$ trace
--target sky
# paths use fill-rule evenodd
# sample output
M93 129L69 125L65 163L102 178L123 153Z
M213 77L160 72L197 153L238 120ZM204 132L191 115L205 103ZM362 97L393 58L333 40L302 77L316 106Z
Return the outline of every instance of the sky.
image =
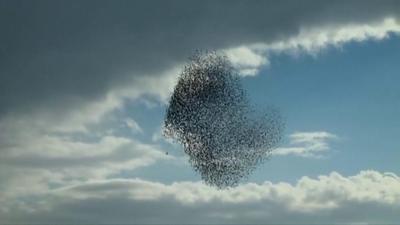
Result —
M0 1L0 224L36 223L151 224L392 224L400 222L400 153L398 139L400 131L400 91L398 87L400 66L400 2L387 0L315 1L47 1ZM220 190L205 184L191 167L180 145L162 136L162 125L169 98L179 75L191 55L198 49L214 50L226 55L240 74L242 82L252 104L257 108L274 107L279 109L285 121L284 138L268 159L237 187Z

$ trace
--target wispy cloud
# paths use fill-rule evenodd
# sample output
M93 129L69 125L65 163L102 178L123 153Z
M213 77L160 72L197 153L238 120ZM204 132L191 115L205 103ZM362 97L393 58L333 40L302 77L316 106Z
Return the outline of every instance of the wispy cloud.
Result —
M242 76L252 76L257 75L259 71L262 67L270 65L269 57L273 54L279 54L283 53L295 55L302 54L309 54L315 56L320 52L329 47L334 47L339 48L348 43L353 42L361 42L369 40L381 40L387 38L392 34L400 35L400 23L396 18L388 17L381 20L365 23L353 23L342 25L335 25L305 26L301 27L297 35L290 36L277 41L269 42L262 42L254 43L232 48L225 50L235 66L237 67Z
M139 133L143 133L143 131L139 124L134 120L130 118L126 118L128 119L125 119L126 126L131 129L132 132L137 133L137 132Z
M323 131L319 131L317 132L298 132L294 133L289 136L289 145L286 147L280 147L273 151L272 155L294 155L304 157L320 158L325 153L330 149L329 142L338 138L337 136L331 133Z

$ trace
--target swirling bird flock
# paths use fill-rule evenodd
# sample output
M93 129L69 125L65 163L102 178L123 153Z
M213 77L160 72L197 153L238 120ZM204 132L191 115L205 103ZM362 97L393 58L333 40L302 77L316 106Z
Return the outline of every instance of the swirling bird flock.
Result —
M223 54L214 52L197 52L189 61L181 73L170 99L164 122L164 135L175 140L183 146L183 150L189 157L189 164L198 172L205 183L219 188L223 188L236 186L244 179L261 163L265 161L282 138L283 124L281 117L278 111L271 108L260 112L251 107L249 100L241 84L239 74L227 57Z

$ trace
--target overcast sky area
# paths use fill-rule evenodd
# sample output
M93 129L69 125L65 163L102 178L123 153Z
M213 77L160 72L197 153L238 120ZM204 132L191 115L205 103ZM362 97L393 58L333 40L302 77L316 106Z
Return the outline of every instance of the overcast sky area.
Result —
M196 224L392 224L400 222L400 88L400 1L380 0L295 1L291 0L265 1L9 1L0 0L0 224L33 223L63 223ZM161 131L168 100L178 77L189 57L198 49L214 50L226 54L238 71L252 103L261 108L271 106L278 107L286 123L283 140L270 158L237 187L221 190L205 185L188 163L181 146L163 137Z

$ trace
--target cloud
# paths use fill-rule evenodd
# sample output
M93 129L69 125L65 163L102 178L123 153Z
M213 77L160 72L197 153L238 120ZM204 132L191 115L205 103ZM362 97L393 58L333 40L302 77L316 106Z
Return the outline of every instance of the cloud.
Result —
M337 136L328 132L322 131L316 132L297 132L290 135L289 146L287 147L281 147L276 149L271 153L274 155L294 155L303 157L307 157L318 158L322 157L324 153L330 149L328 142L334 140L338 138Z
M257 74L262 67L270 65L268 58L270 55L283 53L296 55L301 54L307 54L316 55L323 50L329 47L341 47L345 44L353 42L360 42L368 40L381 40L387 38L392 34L400 35L400 24L396 18L388 17L378 21L368 23L332 25L328 25L316 27L300 27L299 33L293 36L276 41L270 42L261 42L233 48L226 51L228 56L243 76L253 76Z
M240 75L245 76L255 76L258 72L258 70L260 67L269 65L270 62L268 60L265 56L261 54L256 52L250 48L245 46L242 46L234 48L226 50L225 51L226 55L239 72Z
M274 42L270 44L262 45L255 45L259 48L263 48L268 51L281 51L300 52L302 51L314 53L319 51L322 49L330 46L339 47L348 42L360 42L368 40L381 40L389 37L390 34L400 34L400 24L396 18L391 17L387 17L378 21L366 23L351 23L343 25L338 25L322 26L317 28L307 27L301 28L299 34L286 40Z
M18 221L28 221L53 222L57 221L103 223L183 223L187 224L210 223L266 223L271 224L278 223L282 224L291 223L341 223L387 223L394 222L399 220L398 210L400 210L400 179L396 174L365 170L356 175L347 177L335 172L315 178L303 177L293 184L283 182L277 183L265 182L260 184L249 183L225 190L218 190L198 182L175 182L171 184L166 184L138 179L119 179L90 181L53 190L43 195L44 203L40 205L36 202L31 202L23 207L15 207L13 213L19 214ZM34 208L33 213L25 211L30 207ZM67 215L70 220L64 220Z
M1 192L0 197L3 203L8 201L12 202L25 196L35 195L39 193L45 193L55 187L60 187L94 179L104 179L114 176L120 176L121 173L134 171L139 168L149 166L160 161L174 161L175 157L171 155L166 155L159 145L143 143L133 138L103 134L97 135L88 135L80 133L76 134L45 134L47 135L27 133L23 136L15 136L15 138L23 138L24 140L15 139L3 144L0 153L0 186Z
M398 19L400 7L397 1L351 1L323 2L310 0L297 4L289 0L271 3L260 1L245 3L238 1L211 1L198 3L177 1L167 3L157 2L129 2L114 3L103 1L78 3L43 1L30 3L15 1L1 4L0 20L3 30L0 42L4 44L0 52L0 115L20 113L45 112L57 115L69 114L72 109L80 108L92 103L107 100L107 105L114 104L109 98L110 93L127 86L133 89L140 89L136 77L152 77L156 79L168 70L181 63L197 49L234 49L231 54L245 75L254 75L257 67L268 64L266 58L253 49L249 50L249 46L261 43L260 49L313 48L316 42L319 47L332 42L343 42L354 40L353 36L362 37L381 37L383 33L398 29L394 21ZM248 55L245 61L235 53ZM382 20L389 21L381 24ZM380 25L385 27L382 31Z

